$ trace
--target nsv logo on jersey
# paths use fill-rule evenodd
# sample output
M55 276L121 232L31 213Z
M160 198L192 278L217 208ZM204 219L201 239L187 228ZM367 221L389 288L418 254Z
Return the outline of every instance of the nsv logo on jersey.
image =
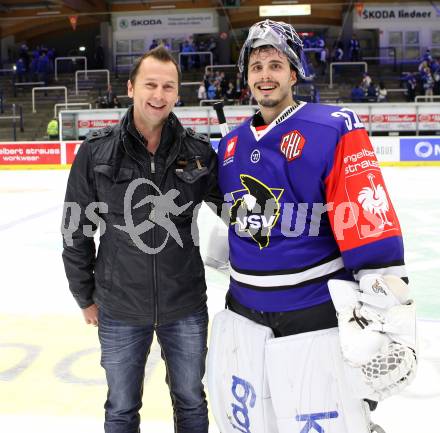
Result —
M241 174L240 177L241 182L245 189L238 190L231 193L234 201L230 211L232 225L237 224L238 231L248 233L259 246L261 250L269 245L271 229L275 226L280 214L280 205L279 201L285 189L277 188L271 188L266 185L257 179L249 175Z
M281 140L280 149L286 158L288 162L290 162L297 158L301 156L302 151L306 141L302 134L297 130L293 130L283 136Z

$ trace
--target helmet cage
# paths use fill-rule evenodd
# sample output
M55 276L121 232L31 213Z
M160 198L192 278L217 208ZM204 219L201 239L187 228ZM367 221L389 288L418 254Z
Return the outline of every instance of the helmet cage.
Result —
M291 25L283 22L276 22L268 19L257 23L250 28L247 38L242 47L238 62L239 71L247 78L247 68L251 51L252 51L254 42L263 39L269 45L286 55L290 63L304 80L307 78L302 62L303 44L298 34Z

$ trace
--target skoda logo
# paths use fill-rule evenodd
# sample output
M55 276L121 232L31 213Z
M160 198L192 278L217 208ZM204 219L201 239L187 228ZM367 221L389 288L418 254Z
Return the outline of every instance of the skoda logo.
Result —
M129 27L129 23L127 19L121 19L119 23L120 28L123 29L127 29Z
M254 149L251 154L251 162L256 163L258 163L260 159L260 151L258 149Z
M415 153L418 157L423 158L427 158L431 156L433 152L433 145L429 142L425 141L421 141L416 144L415 149Z

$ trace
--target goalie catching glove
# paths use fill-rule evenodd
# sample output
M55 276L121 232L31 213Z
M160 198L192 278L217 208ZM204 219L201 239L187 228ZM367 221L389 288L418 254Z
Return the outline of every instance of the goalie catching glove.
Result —
M340 280L330 280L328 284L332 299L338 314L339 332L342 352L343 356L349 367L350 374L361 379L355 392L362 398L369 398L377 401L399 392L411 382L415 375L417 361L416 354L416 335L415 306L413 301L409 299L408 287L399 277L391 275L368 274L361 278L359 283Z

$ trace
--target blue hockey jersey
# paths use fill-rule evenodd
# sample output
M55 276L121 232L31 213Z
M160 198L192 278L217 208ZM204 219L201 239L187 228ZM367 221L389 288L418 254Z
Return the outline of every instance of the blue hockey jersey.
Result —
M257 126L259 113L221 139L218 150L220 187L228 204L230 260L231 266L230 291L235 299L249 308L267 312L288 311L310 307L330 300L327 282L330 278L347 279L359 279L365 272L390 273L406 278L400 226L386 189L378 163L367 134L357 115L349 109L326 105L301 103L297 108L289 107L262 130Z

